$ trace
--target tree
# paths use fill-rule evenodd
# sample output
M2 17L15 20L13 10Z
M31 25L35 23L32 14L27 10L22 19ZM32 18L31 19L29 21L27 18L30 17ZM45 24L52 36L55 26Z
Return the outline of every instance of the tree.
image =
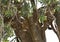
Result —
M52 23L56 18L57 20L56 21L59 21L60 19L58 20L58 17L60 16L54 16L58 14L54 13L58 11L55 11L59 8L55 8L59 6L57 6L59 1L55 0L19 0L21 1L17 0L0 0L0 10L1 8L0 13L2 14L4 21L3 19L4 23L4 27L5 31L8 30L6 36L7 34L9 38L10 34L12 34L13 35L11 31L13 31L10 29L11 27L14 31L16 35L16 38L17 42L20 42L21 39L21 42L46 42L45 31L49 26L50 24L52 27L52 28L57 35L59 39L60 37L59 38L59 33L60 33L58 29L55 30L53 24ZM41 6L38 10L37 7L37 2L40 2L42 4L42 8ZM56 22L58 26L58 28L60 24L57 22ZM6 42L8 41L3 41Z

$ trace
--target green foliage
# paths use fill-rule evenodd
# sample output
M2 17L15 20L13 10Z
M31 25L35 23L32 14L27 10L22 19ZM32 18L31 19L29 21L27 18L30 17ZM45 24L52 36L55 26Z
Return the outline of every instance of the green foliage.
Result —
M25 2L24 3L24 4L21 10L21 14L23 17L27 17L28 15L29 13L30 15L30 7L29 3Z
M13 15L13 13L11 9L7 10L5 12L6 17L14 16Z
M21 4L21 6L22 8L20 9L19 10L17 9L18 7L15 6L18 6L20 4L20 2L18 2L18 0L14 0L14 4L12 4L10 3L11 5L13 5L13 7L15 9L14 11L14 14L16 12L16 9L17 9L17 11L19 11L20 15L24 17L28 17L28 18L31 17L33 13L33 8L35 9L36 7L33 2L33 7L30 6L30 3L27 3L26 0L24 0L24 3L23 0L22 1L23 2L23 5ZM9 0L1 0L1 2L3 4L4 7L6 4L7 8L10 8L5 10L3 8L4 14L6 17L9 17L15 15L13 14L13 10L12 9L10 9L11 7L9 7ZM6 36L4 38L3 42L8 42L7 38L11 36L13 36L13 30L11 29L11 26L7 24L5 24L5 27L4 28L6 32ZM39 19L41 22L42 23L47 20L47 16L45 16L45 13L44 13L45 11L44 10L45 8L44 8L40 10L40 16ZM49 5L57 2L57 0L38 0L38 1L43 3L43 5L46 5L47 7ZM60 6L57 6L55 7L55 10L60 11ZM2 20L0 19L0 24L2 24ZM50 8L49 6L48 8ZM21 1L21 0L20 1ZM51 7L52 8L52 7Z
M4 42L8 42L10 41L6 39L8 38L4 38L3 41Z
M32 17L32 13L30 13L29 15L28 13L28 18L31 17Z
M9 1L10 0L1 0L1 3L5 5L7 5Z
M56 6L55 10L59 12L60 10L60 6Z
M3 38L3 42L8 42L7 38L14 35L13 32L13 30L12 30L10 25L5 24L5 28L4 29L6 33L5 37Z
M39 18L39 22L42 23L45 21L47 21L47 16L41 15Z
M13 32L10 25L6 25L5 23L5 28L4 28L7 33L7 37L9 37L13 35Z
M47 21L47 16L45 14L45 8L40 8L39 13L40 14L39 18L39 22L42 23L45 21Z
M3 42L10 42L7 40L3 40Z

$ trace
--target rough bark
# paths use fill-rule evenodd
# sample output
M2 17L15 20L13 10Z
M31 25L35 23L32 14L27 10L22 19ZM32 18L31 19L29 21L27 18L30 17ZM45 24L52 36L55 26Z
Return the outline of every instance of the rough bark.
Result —
M22 21L23 23L24 24L20 24L16 19L17 18L15 18L12 23L12 26L15 32L17 37L21 39L22 42L45 42L45 38L44 40L45 35L45 31L38 25L40 25L37 21L35 24L32 20L34 19L32 18Z

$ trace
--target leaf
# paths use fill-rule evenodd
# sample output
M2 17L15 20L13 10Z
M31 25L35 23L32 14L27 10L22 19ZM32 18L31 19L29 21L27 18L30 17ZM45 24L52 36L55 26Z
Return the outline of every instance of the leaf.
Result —
M60 6L56 6L55 10L60 11Z
M47 16L41 15L39 19L40 23L42 23L47 20Z
M31 17L32 17L32 13L30 13L29 15L28 13L28 18Z
M5 5L7 5L9 0L1 0L1 4L2 3Z
M9 40L5 39L3 39L3 42L9 42Z
M22 7L21 11L21 15L24 17L28 17L28 14L30 14L30 7L29 3L25 2L24 1L24 5Z
M6 34L5 38L7 38L14 35L13 32L14 31L10 28L12 27L6 24L5 25L4 31L5 30L7 34Z
M13 10L6 10L5 13L6 17L8 17L13 16L12 11Z

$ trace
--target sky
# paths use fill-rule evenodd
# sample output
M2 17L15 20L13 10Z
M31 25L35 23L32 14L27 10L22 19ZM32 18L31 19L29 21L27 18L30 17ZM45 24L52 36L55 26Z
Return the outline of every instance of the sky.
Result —
M45 31L46 37L47 40L45 41L50 42L59 42L58 38L54 32L53 30L48 30L48 29Z

